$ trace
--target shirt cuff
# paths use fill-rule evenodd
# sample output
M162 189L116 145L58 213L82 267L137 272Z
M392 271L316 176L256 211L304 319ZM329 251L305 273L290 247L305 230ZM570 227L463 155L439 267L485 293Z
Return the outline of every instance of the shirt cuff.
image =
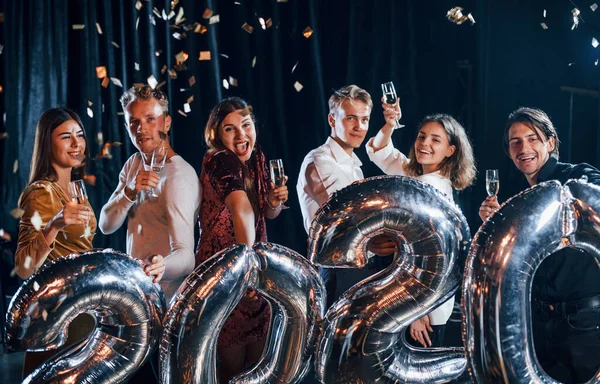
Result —
M367 153L370 160L376 163L381 163L393 154L394 147L391 139L386 146L376 151L373 146L374 137L367 142L366 149Z
M125 192L125 188L124 187L121 193L124 198L129 202L133 204L134 203L137 201L137 197L135 200L131 200L127 195Z

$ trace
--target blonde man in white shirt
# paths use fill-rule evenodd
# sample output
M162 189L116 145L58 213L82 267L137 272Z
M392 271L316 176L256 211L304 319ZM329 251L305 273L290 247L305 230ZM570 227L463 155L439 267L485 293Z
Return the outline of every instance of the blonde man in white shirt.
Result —
M417 137L408 157L395 148L390 140L396 121L402 116L398 101L393 105L383 103L385 124L375 137L371 138L366 145L369 158L387 174L410 176L434 187L445 194L449 200L453 202L453 189L461 190L473 184L476 172L472 148L464 128L451 116L444 114L436 114L425 117L419 126ZM454 301L453 297L428 314L410 325L409 332L411 338L424 347L438 347L442 346L445 325L452 313Z
M304 159L298 179L297 188L305 230L308 233L315 214L319 207L328 201L332 194L356 181L364 178L361 168L362 163L353 151L360 147L366 136L368 130L370 116L373 104L369 93L355 85L348 85L334 92L329 101L329 109L328 122L331 128L331 135L323 145L311 151ZM366 267L362 269L347 269L334 271L330 269L320 268L320 272L325 281L328 293L328 306L347 289L375 272L372 268ZM377 255L390 255L396 251L396 245L385 236L381 236L372 241L369 249Z

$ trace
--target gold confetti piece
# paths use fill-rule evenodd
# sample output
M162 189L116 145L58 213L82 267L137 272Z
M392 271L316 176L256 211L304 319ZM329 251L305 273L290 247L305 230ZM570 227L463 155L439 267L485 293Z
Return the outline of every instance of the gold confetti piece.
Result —
M98 32L98 34L102 35L103 33L102 29L99 23L96 23L96 27Z
M199 57L199 59L200 61L211 60L211 52L209 51L201 51Z
M72 27L73 30L83 30L85 28L85 24L73 24Z
M313 31L310 27L306 27L302 33L305 38L310 38L313 33Z
M222 83L224 88L227 89L229 89L229 84L227 80L228 79L223 79Z
M186 117L187 117L187 114L184 112L180 110L178 110L178 113L183 116Z
M24 261L23 266L25 269L29 269L31 264L32 259L30 255L27 255Z
M18 170L19 164L18 159L16 159L13 164L13 173L16 173Z
M121 49L120 48L120 45L113 41L110 43L117 48Z
M151 75L147 78L147 82L151 87L151 88L155 89L158 83L158 82L154 76L155 75Z
M110 81L108 77L105 77L102 82L102 84L101 82L102 87L107 88L109 84L109 80Z
M37 231L39 231L41 228L43 223L40 215L38 211L36 209L33 214L30 220L31 223L36 230Z
M189 104L190 103L184 103L183 108L184 106L184 112L187 113L191 112L191 108Z
M117 147L122 145L122 143L118 141L115 142L114 143L113 141L112 146L116 146Z
M88 225L86 225L84 229L84 233L79 237L87 239L91 237L92 237L91 227Z
M2 12L0 12L0 23L4 23L4 13Z
M96 141L98 144L102 144L104 142L103 137L103 132L99 131L101 132L97 132L96 137Z
M548 29L548 25L547 27L546 23L542 22L541 25L544 30Z
M161 68L161 74L164 74L167 69L168 68L166 64Z
M137 2L136 0L135 8L139 11L140 11L143 5L141 1L139 0Z
M3 88L0 84L0 93L4 92L3 91Z
M210 16L209 23L209 24L213 24L221 22L220 21L220 17L219 15L215 15L211 17Z
M594 13L598 7L597 3L593 3L590 7L590 8Z
M177 74L175 70L171 69L169 69L168 72L170 79L175 79L177 78Z
M190 87L194 85L196 83L195 76L191 76L188 78L188 82L190 86Z
M254 27L245 22L242 26L241 28L247 32L247 33L252 34L254 29Z
M454 7L448 11L446 16L449 21L453 22L458 25L459 25L466 21L466 20L470 20L474 25L475 22L473 17L471 14L467 15L462 14L463 8L461 7Z
M303 89L303 85L297 81L294 84L294 88L295 88L297 92L299 92Z
M297 61L293 67L291 71L291 73L295 73L294 72L299 63L299 61Z
M123 87L121 81L117 78L115 78L111 77L110 79L114 85L115 85L122 88Z
M83 176L85 177L84 178L85 182L92 186L95 186L96 184L96 179L97 179L95 175L87 174Z
M160 89L161 88L165 85L166 85L166 81L163 81L157 85L156 89Z
M96 67L96 73L98 78L105 78L107 75L106 67L104 66L100 66Z
M90 118L93 118L94 115L92 110L89 106L87 109L87 113Z
M254 68L256 64L257 58L258 57L254 56L252 62L252 68Z
M573 22L571 30L573 30L578 27L579 21L580 10L578 8L574 8L571 12L573 16Z
M598 40L594 37L592 39L592 43L591 43L594 48L597 48L599 44Z
M12 209L9 213L10 213L10 215L16 219L20 219L23 215L26 212L22 209L17 207L17 208Z
M194 28L194 32L197 33L204 34L208 30L206 26L202 25L203 24L196 23L195 27Z
M184 11L183 7L180 7L178 11L177 16L175 20L175 24L177 25L184 21L183 17L184 15Z
M188 96L187 102L188 104L193 102L194 98L194 97L192 94L189 98Z
M139 63L135 62L134 63L134 69L137 71L141 70L140 69Z
M48 320L47 319L48 314L46 310L44 309L43 309L41 314L44 321Z
M183 51L182 51L175 55L175 57L177 62L184 62L188 59L189 55Z
M143 228L141 224L138 224L137 229L137 233L139 236L142 232L142 228Z
M231 76L229 76L229 82L231 86L238 86L238 82L236 78L234 78Z
M272 19L270 18L266 20L265 23L267 28L273 27L272 26Z
M207 8L206 8L203 13L202 17L205 19L210 19L213 15L213 11L211 9Z
M38 292L36 291L38 291L40 287L38 282L36 281L34 281L33 286L34 291Z

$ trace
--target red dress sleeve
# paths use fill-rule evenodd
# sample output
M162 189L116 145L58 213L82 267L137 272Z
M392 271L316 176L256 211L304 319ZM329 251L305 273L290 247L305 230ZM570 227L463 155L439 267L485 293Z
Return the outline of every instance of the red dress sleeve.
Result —
M238 190L244 190L244 182L241 162L235 154L227 150L222 150L215 153L207 162L205 166L205 170L212 186L219 196L220 200L224 201L227 196L232 192Z

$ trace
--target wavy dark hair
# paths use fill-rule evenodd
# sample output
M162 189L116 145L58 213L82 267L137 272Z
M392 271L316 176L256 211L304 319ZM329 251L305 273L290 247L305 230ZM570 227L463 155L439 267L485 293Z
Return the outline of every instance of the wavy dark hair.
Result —
M222 142L219 134L219 130L224 120L229 114L238 110L242 110L243 115L249 114L256 127L256 120L252 110L252 106L242 99L238 97L232 97L224 99L220 102L211 110L204 132L205 143L209 149L208 154L220 150L228 150ZM254 184L254 180L250 177L247 165L242 162L242 168L244 183L244 189L251 204L256 217L258 217L260 210L259 198ZM256 144L253 150L256 151Z
M30 176L28 185L40 180L45 179L52 181L57 181L58 177L52 163L51 152L52 154L52 144L51 135L54 130L62 124L70 120L74 120L83 130L83 135L86 145L84 153L84 159L81 167L73 168L71 172L71 180L75 180L83 178L89 157L88 141L82 121L76 112L69 108L65 107L57 107L46 110L41 116L36 128L36 133L33 152L33 156L31 162Z
M451 181L452 187L457 190L462 190L470 186L474 182L476 175L475 161L471 144L464 128L458 121L451 116L446 114L433 114L425 117L419 125L419 131L425 124L433 122L440 124L444 129L448 137L450 145L454 145L456 149L453 155L444 159L439 168L441 175L447 178ZM403 166L409 176L419 176L423 174L423 170L422 165L417 162L414 145L410 148L409 157L410 161Z

